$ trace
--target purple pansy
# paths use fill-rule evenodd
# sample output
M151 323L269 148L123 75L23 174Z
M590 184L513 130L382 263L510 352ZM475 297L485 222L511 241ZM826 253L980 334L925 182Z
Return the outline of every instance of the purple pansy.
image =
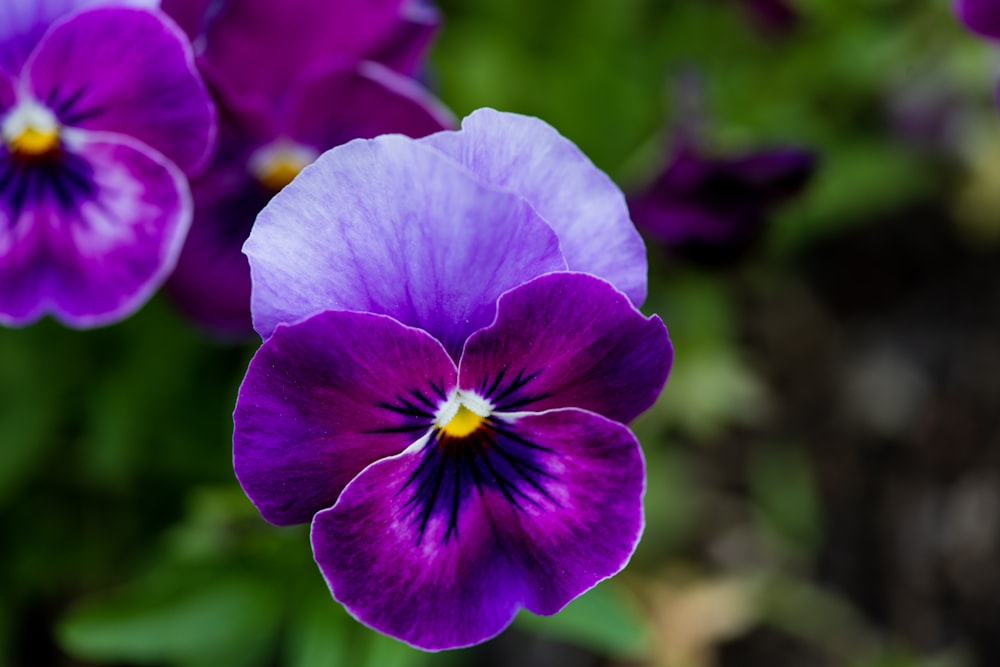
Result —
M396 135L346 144L324 154L266 206L246 245L254 277L254 316L265 341L250 364L234 410L234 466L238 479L265 519L280 525L312 521L313 553L334 597L363 623L421 648L435 650L474 644L502 631L520 608L548 615L626 565L642 531L643 459L637 441L625 425L653 403L669 372L673 351L660 318L643 316L611 278L645 291L636 266L627 273L609 271L614 259L635 259L614 217L596 169L552 129L535 119L483 110L467 118L461 131L414 140ZM573 270L588 262L614 275L601 277ZM588 198L594 198L594 215L581 222L567 220L586 210ZM551 191L563 188L585 201L577 203ZM599 248L616 255L595 261ZM531 174L550 181L531 184Z
M629 204L636 225L650 238L680 252L702 258L724 258L742 252L759 236L772 208L798 193L806 185L815 168L815 154L799 148L776 148L733 156L709 156L682 138L664 169L652 183L629 197Z
M99 3L92 1L50 0L33 3L6 3L0 23L0 257L0 323L23 326L47 313L74 327L103 325L129 315L151 295L173 267L192 216L186 175L200 170L212 150L215 130L214 108L194 67L191 50L177 26L146 2Z
M955 0L954 7L961 21L972 31L991 39L1000 40L1000 4L995 0Z

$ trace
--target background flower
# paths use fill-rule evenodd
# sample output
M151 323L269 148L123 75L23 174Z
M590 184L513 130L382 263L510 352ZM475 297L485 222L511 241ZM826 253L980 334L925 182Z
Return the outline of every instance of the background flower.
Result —
M194 68L190 49L171 22L156 11L126 7L98 7L79 11L69 2L14 9L0 48L7 73L0 72L0 119L4 143L0 165L0 322L21 326L49 313L72 327L96 326L123 318L141 306L172 270L191 219L190 196L185 176L200 170L214 145L215 111Z

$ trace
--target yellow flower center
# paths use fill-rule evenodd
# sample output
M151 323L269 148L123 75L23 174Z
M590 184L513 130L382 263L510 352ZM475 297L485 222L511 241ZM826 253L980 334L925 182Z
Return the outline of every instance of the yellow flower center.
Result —
M272 192L278 192L291 182L301 171L305 167L318 157L318 152L307 146L286 140L279 140L258 149L250 158L249 167L254 176L261 185Z
M441 429L448 436L459 438L467 436L477 430L483 422L484 418L468 409L465 405L460 405L456 413Z
M481 428L491 414L494 406L487 400L472 392L456 390L440 408L435 416L435 426L439 429L441 437L456 438L466 438Z
M61 130L59 122L51 111L34 101L29 100L22 102L3 118L0 132L9 149L13 154L26 157L38 157L54 152L59 148Z
M40 156L51 152L56 149L59 143L59 129L40 129L29 126L16 136L9 140L8 144L12 152L20 155L33 156Z

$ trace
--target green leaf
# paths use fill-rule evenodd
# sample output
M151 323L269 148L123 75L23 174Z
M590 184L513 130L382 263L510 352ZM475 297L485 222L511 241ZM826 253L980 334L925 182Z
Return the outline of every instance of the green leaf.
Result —
M516 623L528 631L580 645L599 653L619 657L637 658L645 655L647 644L646 630L640 616L623 598L614 581L606 581L571 602L560 612L553 616L543 617L523 612L517 616Z
M238 574L217 576L205 572L186 577L176 571L164 573L151 585L131 587L116 594L86 602L70 612L58 628L58 639L67 652L82 659L100 662L164 663L187 667L252 667L269 663L282 609L277 595L271 587L251 576Z

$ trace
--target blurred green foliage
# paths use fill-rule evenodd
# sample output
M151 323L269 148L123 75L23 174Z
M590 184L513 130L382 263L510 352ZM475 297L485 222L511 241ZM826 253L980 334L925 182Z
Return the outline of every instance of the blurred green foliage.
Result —
M332 601L310 557L307 533L265 525L243 496L230 471L231 410L252 346L216 343L176 316L164 301L155 300L129 321L98 331L71 332L48 320L22 330L0 330L0 665L28 655L37 664L69 664L65 654L92 664L156 664L198 667L463 664L477 654L464 651L438 655L423 654L364 629ZM894 97L915 86L961 102L954 110L981 124L993 120L991 52L957 27L946 3L905 0L800 0L800 28L781 40L756 31L735 0L578 0L570 4L519 0L440 1L444 22L429 75L443 100L459 117L482 105L537 115L561 130L627 189L650 177L662 158L672 111L669 82L682 71L698 71L709 93L704 130L714 150L733 151L780 143L810 146L821 152L822 169L812 189L774 221L758 272L782 272L782 262L814 241L911 199L941 196L949 185L946 168L961 150L961 137L936 153L895 130L890 112ZM547 620L522 614L515 630L585 646L598 654L653 659L658 615L647 584L680 566L694 582L715 576L695 548L705 536L707 518L721 512L760 541L763 555L745 562L746 575L769 583L748 599L747 623L771 624L819 646L839 663L867 667L963 665L960 654L933 661L878 635L840 598L805 583L824 528L810 465L794 443L765 443L751 453L744 495L712 485L689 453L764 418L772 408L767 389L741 348L734 292L759 275L690 269L670 263L652 247L649 311L659 313L670 328L677 355L672 377L658 404L635 424L648 458L647 530L632 567Z

